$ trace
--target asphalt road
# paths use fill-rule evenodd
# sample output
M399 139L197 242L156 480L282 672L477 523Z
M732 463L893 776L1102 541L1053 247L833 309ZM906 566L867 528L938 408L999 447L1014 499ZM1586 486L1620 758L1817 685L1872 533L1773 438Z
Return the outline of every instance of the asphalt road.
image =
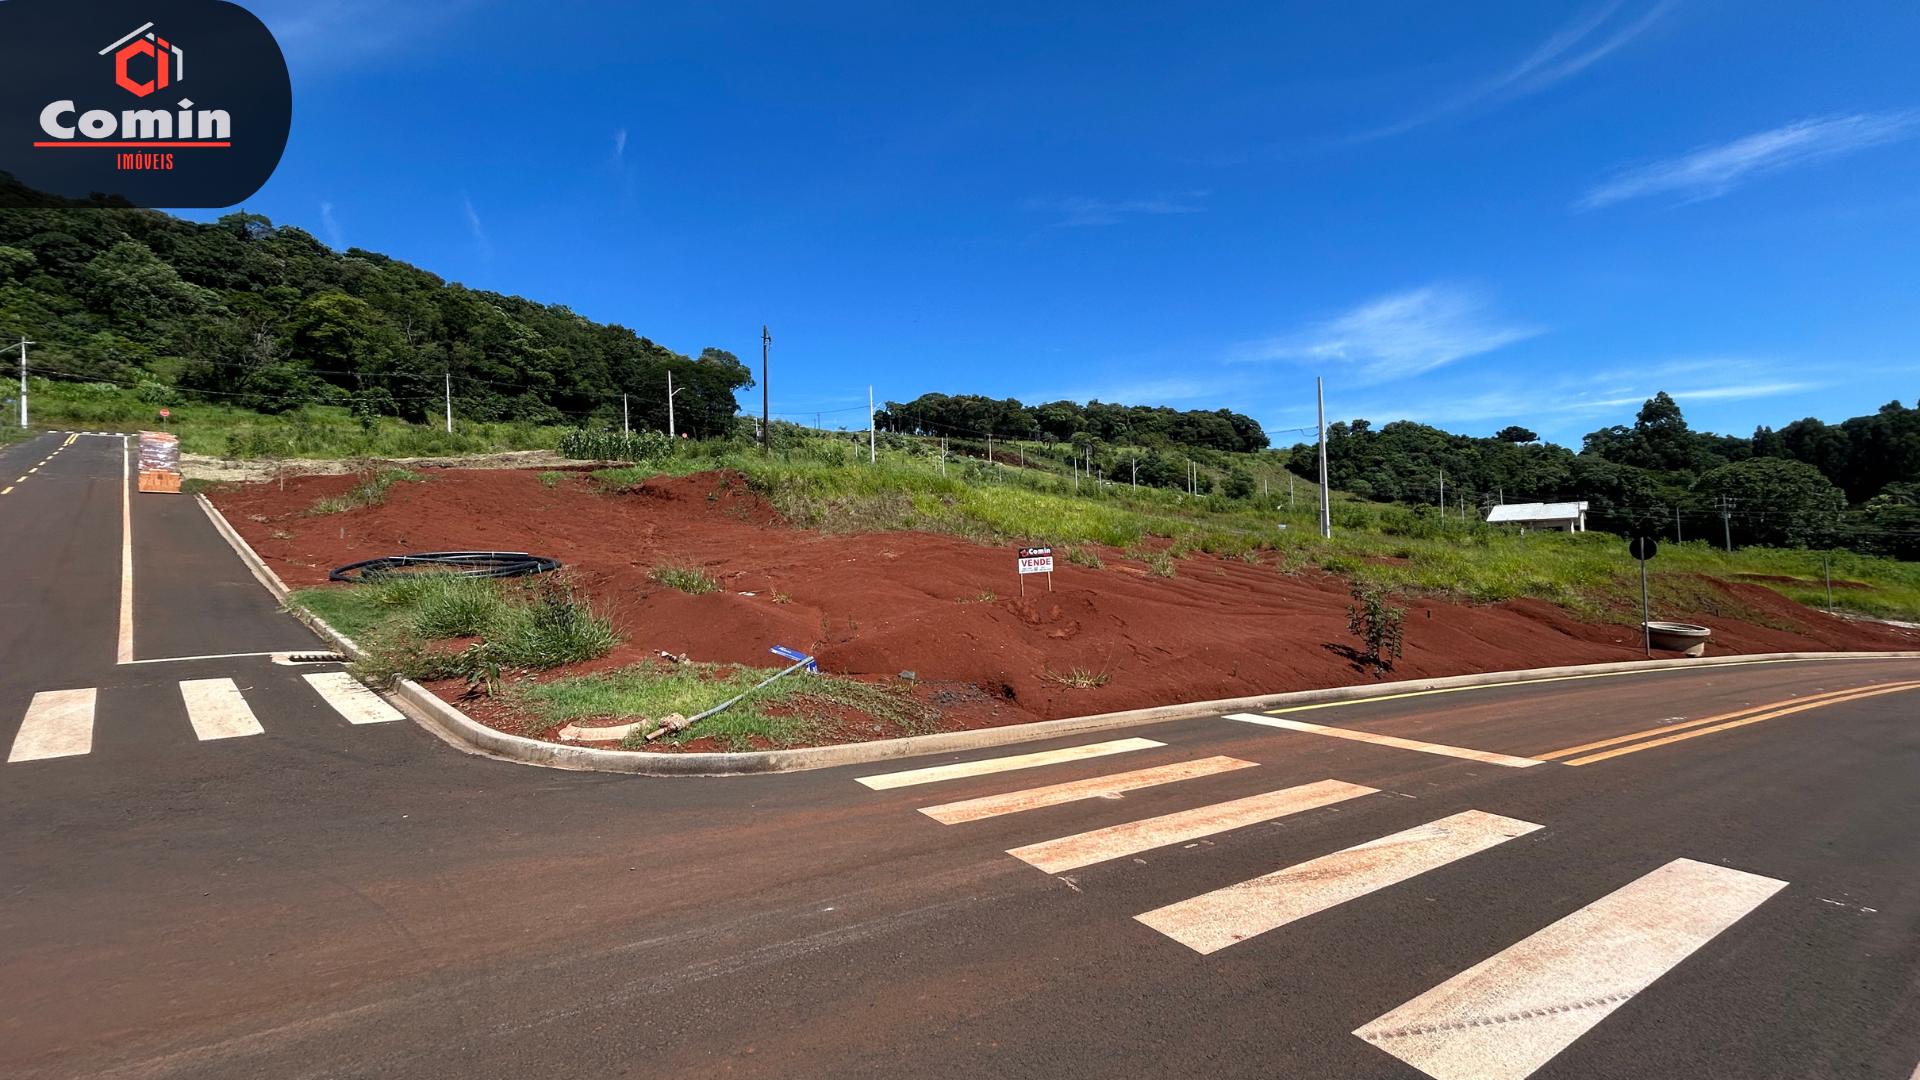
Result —
M463 755L406 721L353 723L305 677L340 670L257 655L317 645L261 591L186 497L131 495L131 608L123 621L122 442L60 434L1 451L0 546L0 746L64 752L0 763L0 1073L10 1077L1203 1077L1911 1078L1920 1059L1920 695L1920 661L1872 659L1754 665L1559 681L1140 728L928 759L747 779L647 779L543 770ZM966 776L893 775L961 762L980 763ZM73 741L80 700L91 708L86 748ZM1070 750L1014 771L1005 759Z

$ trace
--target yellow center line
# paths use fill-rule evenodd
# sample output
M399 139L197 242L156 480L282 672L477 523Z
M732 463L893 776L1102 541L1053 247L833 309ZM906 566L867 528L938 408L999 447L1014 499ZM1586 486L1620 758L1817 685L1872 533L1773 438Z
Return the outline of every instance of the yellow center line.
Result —
M1809 702L1716 725L1684 732L1666 737L1569 760L1565 764L1572 766L1579 766L1647 749L1743 726L1786 715L1887 694L1916 689L1920 684L1897 684L1862 691L1843 698Z
M1785 699L1751 706L1695 720L1660 726L1535 755L1542 760L1552 760L1637 740L1738 718L1755 713L1794 705L1839 699L1873 687L1854 687L1798 698ZM1920 681L1875 685L1920 685Z
M9 485L3 489L0 489L0 495L4 495L10 493L13 489L13 485Z

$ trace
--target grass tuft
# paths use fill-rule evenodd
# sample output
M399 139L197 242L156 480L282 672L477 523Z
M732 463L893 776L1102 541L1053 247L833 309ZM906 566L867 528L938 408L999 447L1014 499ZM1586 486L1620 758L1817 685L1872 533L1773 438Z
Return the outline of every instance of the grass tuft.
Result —
M361 474L361 480L342 495L318 499L306 512L315 516L350 511L382 504L391 489L397 483L425 482L425 478L406 469L389 467Z
M649 573L649 578L658 584L694 595L705 595L719 590L719 584L702 569L672 565L664 565L653 568Z
M1075 667L1064 673L1047 670L1043 672L1045 678L1067 688L1083 690L1095 689L1105 685L1110 681L1110 673L1103 671L1096 672L1085 668Z

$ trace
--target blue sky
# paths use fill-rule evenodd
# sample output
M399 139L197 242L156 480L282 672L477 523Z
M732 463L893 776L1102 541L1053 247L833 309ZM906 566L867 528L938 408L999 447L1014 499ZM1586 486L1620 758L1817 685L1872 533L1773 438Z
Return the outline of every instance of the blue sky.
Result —
M1475 434L1518 422L1561 442L1630 416L1654 389L1674 392L1695 426L1741 434L1811 414L1834 420L1913 396L1920 365L1920 82L1912 62L1920 9L1907 1L1753 6L1729 0L1320 4L623 4L275 0L250 5L280 37L294 69L296 124L280 171L247 206L326 240L386 252L463 283L562 304L690 353L712 344L756 360L761 323L774 333L774 412L860 426L869 382L885 400L937 391L1241 409L1275 432L1313 422L1313 376L1327 377L1329 418L1416 419Z

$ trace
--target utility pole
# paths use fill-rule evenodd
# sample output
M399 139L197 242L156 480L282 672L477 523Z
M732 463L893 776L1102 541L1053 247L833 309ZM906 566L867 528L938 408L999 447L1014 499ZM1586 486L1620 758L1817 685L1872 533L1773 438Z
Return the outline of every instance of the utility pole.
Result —
M677 433L675 420L674 397L685 387L675 390L670 369L667 373L667 401L669 412L669 439L677 438Z
M767 325L763 324L762 344L763 348L762 382L763 392L763 412L762 437L763 453L770 453L770 394L768 382L768 349L771 340ZM944 455L942 463L944 475Z
M1830 552L1822 551L1823 572L1828 610L1832 611L1834 607L1832 595L1830 560Z
M1733 502L1727 495L1721 495L1718 500L1720 512L1723 522L1723 531L1726 553L1731 554L1730 521Z
M453 428L452 423L450 368L445 374L445 431L451 435Z
M1444 470L1439 470L1439 515L1443 525L1445 518L1445 485Z
M1675 539L1676 544L1683 542L1681 510L1679 506L1674 507Z
M1320 494L1320 504L1319 511L1321 535L1329 540L1331 536L1330 499L1328 483L1327 453L1323 379L1316 377L1316 391L1318 403Z
M11 346L7 348L18 348L20 354L19 363L19 423L24 430L29 424L27 379L28 359L28 346L36 344L22 336L16 346Z
M870 464L877 464L877 438L875 432L875 417L873 389L870 384L869 389L869 431L870 453Z
M623 436L630 435L630 420L629 395L623 392L622 397Z
M1131 486L1137 490L1137 464L1138 466L1137 455L1131 459Z

